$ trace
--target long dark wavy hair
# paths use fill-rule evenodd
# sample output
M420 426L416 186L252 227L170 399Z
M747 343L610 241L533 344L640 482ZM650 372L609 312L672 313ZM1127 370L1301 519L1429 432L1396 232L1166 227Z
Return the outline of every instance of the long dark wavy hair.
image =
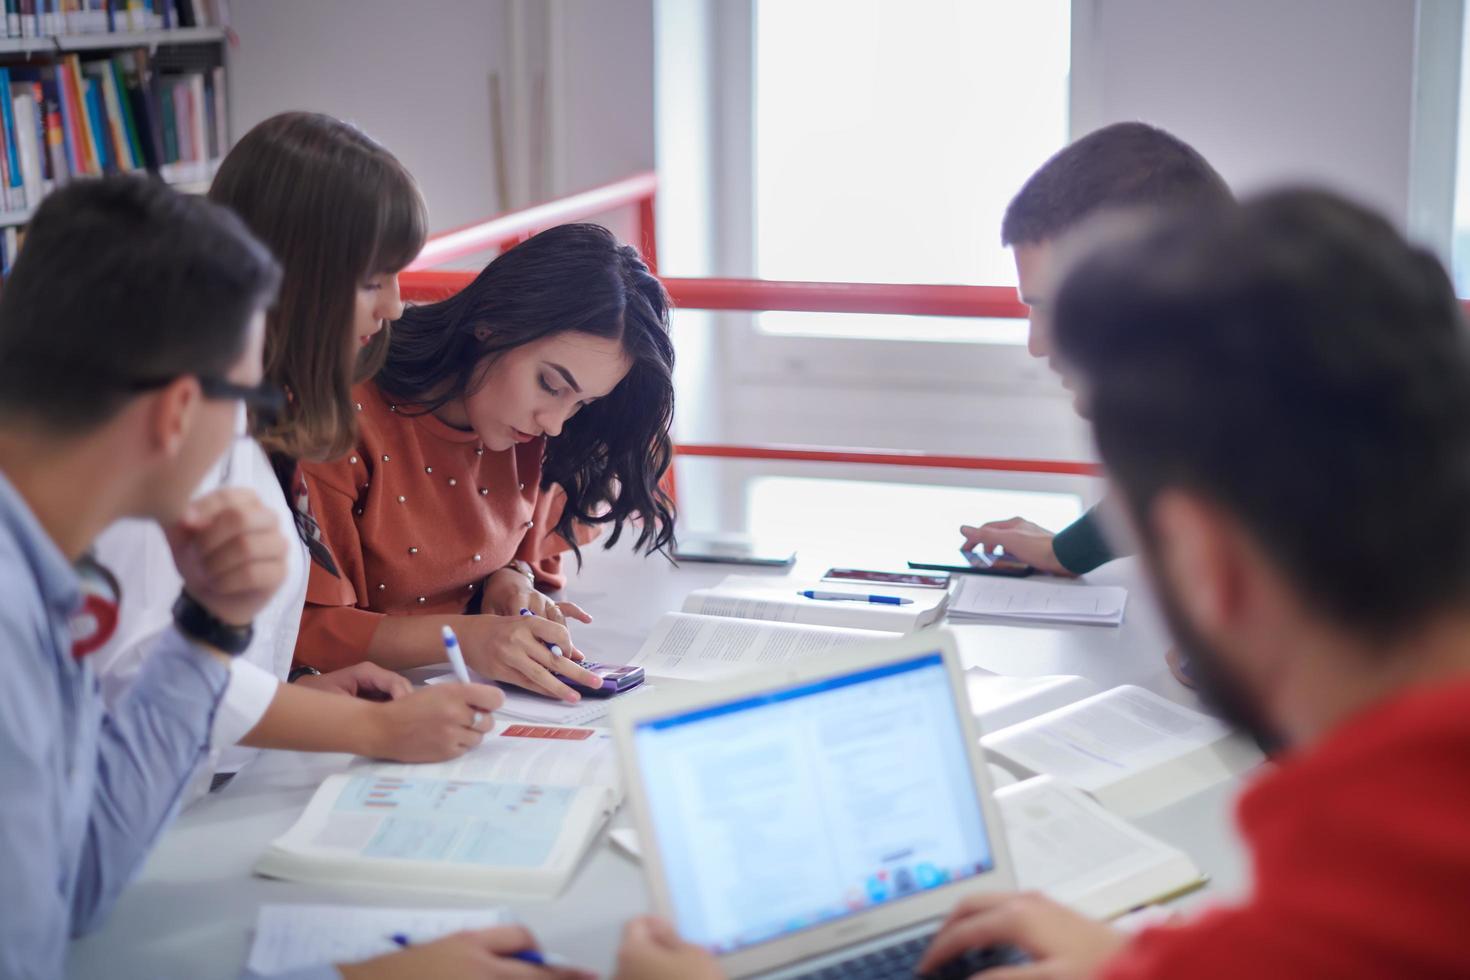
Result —
M497 257L462 291L440 302L412 307L394 325L387 359L376 380L382 390L429 413L476 390L496 357L523 345L567 330L619 341L633 366L613 391L578 411L555 438L547 438L541 489L560 484L566 495L566 505L555 528L581 560L573 524L612 524L605 548L618 542L625 522L636 518L640 525L635 547L646 552L667 551L674 539L674 503L659 483L672 461L673 372L674 352L669 333L669 296L632 246L623 245L603 226L578 222L547 229Z

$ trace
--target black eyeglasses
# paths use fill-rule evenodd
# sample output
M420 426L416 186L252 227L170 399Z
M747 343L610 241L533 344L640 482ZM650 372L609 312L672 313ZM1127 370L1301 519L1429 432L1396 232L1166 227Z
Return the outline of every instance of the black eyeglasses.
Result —
M286 401L284 393L278 386L266 381L254 386L240 385L216 376L196 375L201 391L206 400L236 400L242 402L255 417L258 426L267 427L275 424L284 410ZM131 382L127 387L131 390L140 392L159 388L176 381L177 377L163 379Z

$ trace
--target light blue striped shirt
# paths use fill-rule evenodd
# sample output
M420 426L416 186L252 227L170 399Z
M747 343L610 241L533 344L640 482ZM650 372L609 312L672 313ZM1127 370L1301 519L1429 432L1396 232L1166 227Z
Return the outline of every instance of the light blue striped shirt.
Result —
M105 716L92 669L72 657L68 621L82 599L78 575L6 478L0 473L0 654L6 665L0 680L0 871L6 895L0 922L0 977L53 978L63 974L67 939L97 926L136 870L173 812L180 793L207 745L210 720L229 673L222 664L192 648L176 631L165 634L133 693Z

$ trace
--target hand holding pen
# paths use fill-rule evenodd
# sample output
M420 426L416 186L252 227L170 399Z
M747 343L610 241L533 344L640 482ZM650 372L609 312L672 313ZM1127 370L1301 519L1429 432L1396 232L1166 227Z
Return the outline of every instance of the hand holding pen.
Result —
M344 980L416 980L427 977L461 980L490 978L545 977L554 980L593 980L596 974L563 965L559 958L539 952L532 934L522 926L498 926L490 928L460 932L429 942L415 944L405 935L385 936L385 944L400 948L391 953L358 963L337 965Z

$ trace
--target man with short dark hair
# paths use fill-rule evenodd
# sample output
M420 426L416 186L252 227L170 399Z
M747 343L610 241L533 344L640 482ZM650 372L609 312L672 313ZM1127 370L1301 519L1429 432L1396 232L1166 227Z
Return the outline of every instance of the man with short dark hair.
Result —
M1214 214L1154 222L1089 252L1064 276L1053 307L1057 352L1090 416L1110 482L1141 543L1144 563L1207 699L1250 732L1292 746L1243 793L1237 816L1255 868L1252 890L1242 901L1131 938L1037 895L976 895L959 904L918 966L934 971L963 950L1014 943L1034 961L984 973L999 980L1236 980L1249 977L1446 980L1470 976L1466 896L1470 894L1470 497L1470 338L1448 277L1433 256L1408 244L1381 218L1330 194L1293 192L1270 195ZM638 920L626 931L619 980L718 977L717 963L661 923Z
M1051 280L1058 241L1092 215L1108 209L1197 210L1225 206L1234 199L1223 179L1195 149L1167 132L1139 122L1125 122L1098 129L1054 154L1029 178L1007 208L1001 227L1002 244L1012 249L1017 268L1020 299L1031 310L1027 349L1034 357L1047 359L1055 367L1045 296ZM966 548L1001 549L1042 571L1062 575L1083 575L1116 556L1099 526L1099 508L1092 509L1076 522L1056 534L1020 517L961 528Z
M0 977L56 977L63 973L67 939L97 924L155 841L207 743L210 718L228 675L228 653L280 582L286 545L258 501L248 494L218 494L190 503L192 490L236 434L240 401L260 398L263 308L274 296L280 273L271 257L228 212L141 178L75 182L52 193L36 212L10 278L0 291L0 654L8 660L0 694L0 768L6 783L0 802L0 875L8 895L0 921ZM83 608L82 564L92 539L113 520L131 514L165 521L185 585L176 613L180 627L164 635L134 689L111 715L104 715L90 666L69 632L69 618L84 608L93 624L108 617L107 603Z

